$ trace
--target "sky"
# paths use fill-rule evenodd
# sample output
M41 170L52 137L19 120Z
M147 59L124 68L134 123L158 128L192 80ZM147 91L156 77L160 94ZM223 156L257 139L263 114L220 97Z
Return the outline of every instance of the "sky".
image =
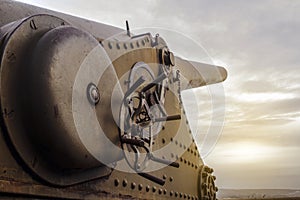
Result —
M201 44L214 62L225 66L229 74L228 78L222 85L226 99L225 110L225 118L221 133L216 144L209 155L205 155L205 163L214 168L219 188L232 188L239 189L243 188L278 189L300 189L300 46L300 1L294 0L254 0L250 1L236 0L217 1L213 0L189 0L185 1L173 0L147 0L143 1L135 0L128 1L104 0L91 0L87 1L73 0L54 1L50 0L21 0L25 2L94 20L100 22L124 28L125 20L129 20L131 28L157 27L170 30L175 30L197 44ZM192 48L178 40L165 38L169 45L175 53L189 59L201 61L201 57ZM195 91L198 108L202 114L194 114L193 119L201 120L208 111L203 108L205 104L205 93L200 89Z

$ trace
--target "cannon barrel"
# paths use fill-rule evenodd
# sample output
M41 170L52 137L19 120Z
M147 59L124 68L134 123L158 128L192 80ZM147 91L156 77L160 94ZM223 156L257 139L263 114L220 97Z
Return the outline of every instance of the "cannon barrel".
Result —
M177 66L183 76L192 88L194 88L212 84L223 82L227 77L227 72L225 68L220 66L217 66L209 64L192 61L188 61L180 58L179 57L175 57L176 66Z

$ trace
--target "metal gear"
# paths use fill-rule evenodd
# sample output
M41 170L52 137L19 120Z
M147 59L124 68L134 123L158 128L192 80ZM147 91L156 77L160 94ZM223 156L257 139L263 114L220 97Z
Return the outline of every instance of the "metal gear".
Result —
M215 182L216 178L213 174L212 176L213 170L213 169L207 166L203 165L204 166L201 166L199 173L199 199L204 200L217 200L216 194L218 190L218 189L215 185L214 180Z

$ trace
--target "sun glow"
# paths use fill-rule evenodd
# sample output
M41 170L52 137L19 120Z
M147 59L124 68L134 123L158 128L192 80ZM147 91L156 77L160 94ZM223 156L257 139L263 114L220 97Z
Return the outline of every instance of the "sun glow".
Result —
M242 142L244 143L239 143L235 145L232 145L225 150L223 156L228 159L235 162L244 163L253 162L261 160L266 158L272 155L272 148L258 143L250 142Z

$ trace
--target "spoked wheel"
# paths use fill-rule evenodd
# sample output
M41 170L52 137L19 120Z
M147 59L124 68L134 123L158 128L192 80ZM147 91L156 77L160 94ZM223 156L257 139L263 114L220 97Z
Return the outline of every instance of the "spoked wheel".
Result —
M142 62L138 62L133 67L130 72L128 80L128 88L125 94L120 114L120 135L125 156L126 161L132 169L138 172L140 172L145 169L151 157L152 145L152 138L159 133L162 127L163 122L154 122L154 118L160 118L165 115L164 110L159 101L157 87L153 87L146 90L144 88L155 80L153 71L151 69L148 65Z

